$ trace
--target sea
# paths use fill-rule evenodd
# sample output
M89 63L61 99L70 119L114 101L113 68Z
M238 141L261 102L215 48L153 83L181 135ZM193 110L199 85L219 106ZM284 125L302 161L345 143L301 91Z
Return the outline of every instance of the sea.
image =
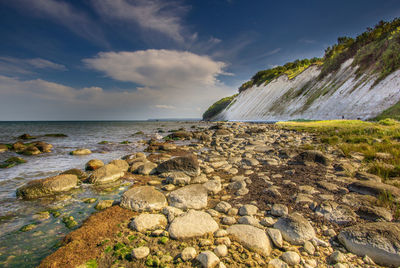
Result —
M51 152L33 156L22 156L28 162L9 168L0 169L0 267L36 267L42 259L53 252L58 248L63 237L71 231L62 222L63 216L73 216L79 225L95 211L94 204L88 204L81 201L85 198L96 198L100 200L114 199L118 200L124 191L130 187L129 182L110 190L98 189L90 185L83 184L81 188L70 195L62 195L55 198L27 201L16 198L16 189L31 180L53 176L72 168L84 169L87 162L92 159L99 159L106 163L112 160L121 158L126 155L141 152L145 149L144 141L156 136L163 137L181 128L188 130L198 127L208 127L208 122L190 121L167 121L151 120L147 121L94 121L6 122L0 122L0 144L12 144L19 141L18 137L23 134L29 134L37 138L23 142L42 141L52 144L53 148ZM74 156L69 154L73 149L86 148L91 150L93 154L81 156ZM13 156L21 156L11 151L0 153L0 163ZM60 213L60 217L42 217L46 211L56 211ZM25 233L19 229L29 224L35 224L36 228ZM46 134L59 134L66 134L66 137L58 137L46 136ZM106 144L100 143L107 140Z

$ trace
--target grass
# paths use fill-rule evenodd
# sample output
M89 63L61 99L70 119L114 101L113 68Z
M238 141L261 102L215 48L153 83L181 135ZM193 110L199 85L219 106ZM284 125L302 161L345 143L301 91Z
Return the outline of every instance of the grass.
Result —
M228 107L237 95L236 93L235 95L221 99L209 107L203 115L203 120L205 120L209 119L218 114L227 107Z
M356 152L364 156L364 163L370 173L375 174L381 177L385 180L395 177L400 177L400 122L392 119L385 119L377 122L370 122L355 120L339 120L317 121L300 121L278 122L277 125L285 129L308 132L316 135L322 144L333 146L341 150L346 157L352 157Z

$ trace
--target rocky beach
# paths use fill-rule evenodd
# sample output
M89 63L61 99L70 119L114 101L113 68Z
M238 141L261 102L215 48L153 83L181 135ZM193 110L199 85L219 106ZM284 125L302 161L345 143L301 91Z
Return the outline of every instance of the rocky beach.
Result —
M349 156L335 146L321 142L317 134L306 131L294 130L284 125L254 123L220 122L173 131L162 139L151 138L144 140L145 148L143 152L137 152L105 163L99 160L92 160L86 163L86 170L71 170L61 175L32 181L16 190L19 197L30 200L45 196L67 194L72 189L85 187L117 188L126 185L120 196L109 200L85 199L80 201L99 210L78 226L73 217L61 219L74 230L65 236L56 251L42 260L39 267L381 267L396 267L400 265L400 226L398 222L398 207L388 206L388 202L396 204L400 193L393 180L387 181L376 175L367 172L363 154L354 152ZM382 158L391 156L380 154Z

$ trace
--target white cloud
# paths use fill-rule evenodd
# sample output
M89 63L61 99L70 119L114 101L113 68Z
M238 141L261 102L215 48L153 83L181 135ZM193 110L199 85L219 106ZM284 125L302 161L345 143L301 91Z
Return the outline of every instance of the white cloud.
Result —
M92 4L97 12L104 17L124 21L132 21L136 23L142 28L152 30L166 35L176 41L181 42L185 41L184 34L185 30L183 26L181 17L186 12L188 8L183 6L176 2L169 1L151 0L92 0ZM192 39L197 37L196 33L190 37Z
M31 74L37 69L51 69L61 71L65 71L67 70L66 66L45 59L37 58L28 59L9 57L0 56L0 73L13 75L16 74Z
M39 79L31 80L24 80L13 77L0 75L0 120L89 120L93 119L102 120L113 120L118 119L125 120L155 118L200 118L203 111L211 104L221 97L233 94L234 89L228 87L215 80L211 85L208 81L201 83L194 83L187 87L165 86L161 88L142 87L138 90L134 88L116 91L109 90L94 86L79 88L72 87ZM154 77L158 76L155 72Z
M206 56L202 56L188 52L184 52L171 50L157 50L151 49L142 51L130 52L105 52L99 53L96 57L82 60L91 68L103 72L108 76L116 80L131 82L155 89L162 89L166 87L179 89L188 88L195 86L211 86L216 84L218 75L224 74L223 70L225 63L219 61L215 61Z
M105 45L108 45L101 29L87 14L75 8L67 2L56 0L14 0L10 1L4 1L8 4L26 12L27 15L48 18L66 27L71 31L80 36L91 41Z
M155 105L152 107L156 108L161 109L176 109L176 107L171 105Z

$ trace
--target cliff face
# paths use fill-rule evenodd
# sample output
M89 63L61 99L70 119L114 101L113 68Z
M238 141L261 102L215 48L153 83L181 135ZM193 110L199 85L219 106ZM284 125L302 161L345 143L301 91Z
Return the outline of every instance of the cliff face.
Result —
M342 64L339 70L332 73L322 79L317 79L322 69L317 65L312 65L291 80L286 75L282 75L265 85L254 86L242 92L221 112L210 120L228 120L253 121L264 120L269 121L303 119L315 119L320 120L344 118L349 119L366 119L376 117L383 111L396 104L400 99L400 69L394 72L376 84L377 76L366 73L362 75L356 75L357 67L352 66L353 59L349 59Z

